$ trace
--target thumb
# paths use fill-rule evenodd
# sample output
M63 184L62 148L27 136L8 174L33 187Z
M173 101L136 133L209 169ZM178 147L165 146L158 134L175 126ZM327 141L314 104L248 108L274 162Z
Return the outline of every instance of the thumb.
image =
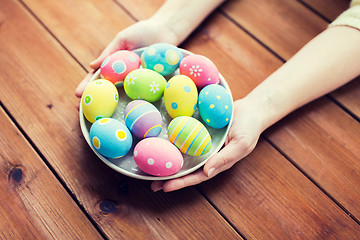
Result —
M207 162L204 167L204 173L206 176L211 178L221 172L231 168L234 164L247 155L252 151L252 148L247 145L243 143L242 138L238 139L234 139L229 142L224 148L210 158Z
M125 49L125 44L123 40L120 35L119 33L107 46L101 53L97 58L90 63L90 67L94 69L98 69L101 65L105 58L116 51Z

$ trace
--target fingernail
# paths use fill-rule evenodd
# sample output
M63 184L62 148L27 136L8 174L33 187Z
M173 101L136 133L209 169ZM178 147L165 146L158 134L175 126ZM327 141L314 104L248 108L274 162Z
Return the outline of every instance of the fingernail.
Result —
M208 177L211 178L213 176L215 169L216 168L211 168L208 172Z
M163 183L161 182L153 182L153 184L151 186L152 191L155 192L162 190L163 187Z
M89 65L91 66L95 64L96 64L96 62L98 61L94 60L92 62L91 61Z

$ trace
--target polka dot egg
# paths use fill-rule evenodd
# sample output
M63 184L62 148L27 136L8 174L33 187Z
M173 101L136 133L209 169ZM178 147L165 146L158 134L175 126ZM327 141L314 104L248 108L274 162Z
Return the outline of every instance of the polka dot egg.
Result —
M103 61L101 65L100 72L101 77L110 81L117 86L121 86L124 80L128 73L140 67L140 58L135 52L125 50L121 50L114 53L109 56Z
M181 116L176 118L171 121L168 127L168 137L171 143L175 144L175 146L179 148L182 153L194 156L200 156L205 154L209 152L212 146L211 136L208 131L202 123L196 119L192 117L185 116Z
M134 100L129 103L126 107L125 112L125 124L136 137L140 139L148 137L155 137L159 135L162 130L162 117L158 109L152 104L146 101L142 100Z
M143 52L141 56L141 63L144 68L150 69L155 71L159 73L164 76L171 74L178 68L179 64L183 57L182 52L176 46L166 43L157 43L147 47Z
M167 82L165 78L161 75L153 70L145 69L138 69L129 73L126 77L124 83L124 89L127 95L133 100L138 99L142 99L150 102L154 102L160 99L163 95L165 87Z
M92 123L101 118L106 117L111 117L115 111L117 106L119 97L118 92L115 86L110 81L103 79L98 79L88 84L82 96L81 103L84 115L87 120Z
M180 74L185 75L191 78L199 89L201 89L207 85L212 84L218 84L220 80L218 70L215 64L208 58L201 55L196 54L192 55L187 55L181 62L179 68Z
M176 75L169 80L164 91L164 104L167 111L169 115L173 118L180 116L192 116L195 110L197 105L198 93L197 89L194 83L191 79L186 76L182 75Z
M155 137L156 138L147 138L142 140L135 146L133 154L135 162L140 169L147 173L151 175L158 176L166 176L173 175L181 169L184 160L182 155L178 149L172 144L168 141L164 139Z
M106 157L113 158L120 158L128 153L132 145L132 136L130 132L124 124L118 120L110 118L105 118L98 120L91 126L90 131L90 140L92 145L96 150L97 152Z
M228 91L224 87L220 85L213 84L205 87L200 91L199 98L198 107L200 115L204 122L209 126L217 129L225 127L229 122L232 115L232 111L233 107L232 99Z

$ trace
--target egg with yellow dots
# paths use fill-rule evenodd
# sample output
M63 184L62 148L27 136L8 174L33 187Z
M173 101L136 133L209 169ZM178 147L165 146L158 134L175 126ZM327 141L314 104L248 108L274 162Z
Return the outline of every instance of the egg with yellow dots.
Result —
M114 84L108 80L102 79L97 79L88 84L82 96L81 101L82 109L85 117L88 121L92 123L99 119L106 117L111 117L115 111L118 103L119 97L118 91Z
M200 116L205 123L209 126L213 128L218 129L225 127L230 121L232 114L233 105L231 95L223 86L215 84L210 84L205 87L200 91L198 104L198 108Z
M164 76L170 75L170 74L174 73L177 68L178 68L180 63L183 58L183 55L179 48L171 44L165 43L157 43L149 46L145 49L141 55L141 63L142 67L153 70Z
M123 123L118 120L111 118L102 118L93 123L90 129L90 140L91 144L96 151L102 155L109 158L119 158L124 156L128 153L132 146L133 139L131 134L127 127Z
M165 88L164 93L164 104L167 111L169 115L173 118L180 116L192 116L196 109L198 96L198 92L196 86L192 80L188 77L183 75L176 75L171 78L168 82Z

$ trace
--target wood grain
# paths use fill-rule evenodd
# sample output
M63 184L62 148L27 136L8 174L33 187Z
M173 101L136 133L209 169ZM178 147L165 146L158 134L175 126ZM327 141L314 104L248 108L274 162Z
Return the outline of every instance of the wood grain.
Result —
M2 87L0 91L3 103L59 176L98 226L108 238L133 239L183 239L189 237L196 239L217 238L242 239L235 231L209 203L205 200L203 196L192 188L171 194L154 194L150 189L148 182L130 179L118 174L106 166L90 151L81 134L78 121L78 113L75 108L77 101L73 94L77 82L85 73L68 52L16 1L8 1L1 6L0 15L4 17L0 30L0 52L9 57L5 59L0 66ZM20 44L24 42L30 42L33 44Z
M192 188L170 194L159 193L153 194L149 189L148 183L123 177L103 165L90 151L83 139L79 130L73 90L85 73L73 59L68 51L83 64L95 57L118 30L118 25L111 26L104 33L104 40L91 42L87 47L86 39L78 38L68 26L59 24L71 17L71 25L91 20L92 14L97 17L90 29L82 28L86 35L97 38L93 30L101 28L102 20L114 13L122 14L122 8L110 1L106 2L100 12L78 14L83 2L76 3L74 8L64 8L60 5L44 5L42 1L28 0L26 4L63 45L59 45L31 16L22 14L27 10L7 2L0 15L5 18L0 31L6 31L10 36L0 34L0 51L10 56L0 68L4 87L0 90L4 103L56 171L108 238L137 239L141 238L172 239L219 237L233 239L239 237L210 204L196 191ZM219 211L224 214L239 231L249 238L276 237L351 238L358 234L358 226L322 192L269 145L262 141L252 155L228 172L201 186L202 190ZM230 84L236 99L242 97L283 62L222 15L215 12L192 36L184 45L185 48L213 59ZM310 179L319 179L322 187L326 190L334 178L340 194L344 193L340 203L348 201L346 192L342 192L343 181L338 181L339 174L332 179L320 178L311 162L318 156L312 151L304 160L311 169ZM155 11L157 7L147 7L148 1L127 1L123 7L140 20ZM293 119L306 131L298 136L307 136L317 125L312 122L309 112ZM297 135L287 134L283 141L294 142L289 148L276 144L286 155L300 144L292 141ZM353 126L353 122L347 117L336 117L345 114L330 102L330 114L335 112L335 121L344 119ZM328 134L320 129L319 136L324 145L329 144L338 133ZM357 152L351 147L338 155L348 165L347 159L342 157ZM9 13L21 14L14 19L22 19L19 24L8 20ZM348 142L337 141L331 146L340 149ZM328 117L320 112L317 120L321 125ZM93 52L84 54L76 47L92 48ZM286 122L277 125L282 128L291 125L290 132L296 127ZM35 44L30 47L22 44L24 39ZM306 143L305 150L315 142ZM325 155L319 161L329 161ZM321 99L325 104L329 104L329 100ZM15 79L11 84L4 80ZM346 130L340 133L349 134L345 125ZM298 162L299 154L293 161ZM52 15L58 16L54 21ZM50 11L51 15L43 11Z
M350 0L325 0L327 1L319 0L301 0L310 6L315 10L331 21L333 20L349 7L350 3Z
M1 151L0 156L0 196L1 194L0 209L1 218L0 225L0 239L54 239L60 236L63 239L102 239L98 232L55 177L42 160L35 152L1 108L0 111L0 147Z
M360 135L360 124L350 116L345 114L333 104L321 99L311 105L303 108L286 118L278 125L266 134L272 142L281 147L281 149L292 160L328 193L353 215L358 219L360 218L360 188L359 184L360 174L360 165L359 161L360 151L360 143L358 139Z
M289 134L277 137L277 131L271 132L267 134L276 146L288 156L316 182L332 196L336 197L344 207L358 218L358 199L360 199L358 182L359 176L353 173L359 168L359 162L353 160L359 155L356 149L358 145L355 139L357 131L351 130L359 128L359 124L334 104L322 98L319 102L325 102L325 104L312 103L309 108L316 107L318 117L316 121L311 121L311 113L299 114L295 117L297 125L303 126L301 132L295 132L292 124L287 124L288 118L279 124L277 129L288 129ZM189 50L207 56L215 62L230 84L235 99L243 96L264 78L282 64L276 57L268 55L267 51L256 46L255 41L217 14L213 14L207 22L193 35L191 40L185 43L184 47ZM269 1L256 2L246 1L230 1L228 5L224 5L224 11L235 14L244 22L239 22L247 27L256 24L257 31L261 31L257 37L262 42L267 43L268 39L264 37L267 33L266 27L260 27L259 21L268 24L267 29L281 30L284 26L277 24L286 14L296 14L291 19L292 23L283 23L289 25L293 24L303 26L299 28L294 28L294 34L300 39L298 45L305 44L306 35L309 39L327 25L320 17L316 17L310 10L296 2L290 2ZM353 100L351 110L356 113L358 108L356 103L359 99L358 88L353 88L354 84L358 84L358 81L353 81L344 88L339 89L348 100L349 104ZM256 18L245 10L250 10L257 4L262 7L263 11L269 10L273 11L267 15L274 15L274 9L278 9L278 5L282 5L278 16L266 18L261 14ZM344 122L348 124L342 124L342 128L335 128L331 131L318 125L333 127L329 122ZM276 52L287 51L290 56L296 45L285 45L282 50L276 48ZM335 169L338 163L341 158L341 163L347 166L354 166L343 171ZM326 178L317 170L319 166L325 172L331 172L332 177ZM155 9L149 10L150 6L147 6L142 15L151 14ZM128 11L132 11L135 7L131 4L127 4ZM313 132L315 128L320 132L314 139ZM298 149L303 154L294 155L294 149ZM328 150L329 153L320 155L316 152L323 152ZM313 162L320 161L324 164L320 166ZM308 20L313 23L309 26L305 26ZM324 150L325 145L334 147ZM295 141L302 135L302 141ZM311 153L304 149L314 149ZM350 93L344 89L351 88ZM348 179L352 184L348 186ZM281 11L284 16L279 16ZM320 141L323 145L319 146ZM230 62L234 64L226 64Z
M267 1L255 0L229 0L222 8L225 14L247 30L252 35L286 61L298 51L303 46L314 37L325 29L329 23L315 14L304 5L297 1L289 1L273 0ZM337 93L332 95L340 103L360 119L359 104L360 106L359 90L359 84L351 82ZM338 5L333 3L341 2L342 0L336 1L323 1L324 5L329 4L331 8L336 8Z
M199 185L201 189L223 214L227 216L232 225L236 226L246 239L356 239L360 231L360 227L325 195L284 158L265 141L260 141L255 151L228 171L207 183Z

